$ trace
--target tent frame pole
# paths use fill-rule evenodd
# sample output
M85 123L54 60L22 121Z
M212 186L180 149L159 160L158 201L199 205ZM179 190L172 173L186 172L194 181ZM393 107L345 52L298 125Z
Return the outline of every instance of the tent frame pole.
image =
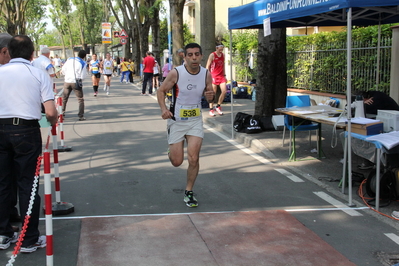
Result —
M233 103L233 67L232 52L233 54L232 45L232 30L230 30L230 69L230 92L231 110L231 139L234 139L234 120Z
M352 117L351 108L351 92L352 84L351 80L352 76L352 8L349 8L347 14L347 121L348 119L347 128L348 133L347 140L347 148L346 153L347 151L348 165L348 196L349 200L348 205L349 207L353 207L357 206L352 202L352 163L351 128L351 115Z

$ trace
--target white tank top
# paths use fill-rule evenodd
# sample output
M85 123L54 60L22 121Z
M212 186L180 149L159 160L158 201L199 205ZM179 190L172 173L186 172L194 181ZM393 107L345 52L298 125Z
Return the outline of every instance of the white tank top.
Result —
M113 67L112 60L108 60L104 59L103 66L103 74L108 74L108 75L112 74Z
M172 87L172 103L170 106L170 111L173 113L174 117L173 119L177 121L184 121L196 119L201 119L202 115L201 110L201 98L206 87L206 77L208 70L200 65L200 71L196 74L190 74L186 69L185 65L182 65L175 68L177 72L177 80L176 84Z

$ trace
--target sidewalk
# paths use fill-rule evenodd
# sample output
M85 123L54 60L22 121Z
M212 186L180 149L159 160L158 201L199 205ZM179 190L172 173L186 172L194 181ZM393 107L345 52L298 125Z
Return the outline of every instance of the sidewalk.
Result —
M339 135L343 130L337 128L337 133L338 137L333 136L333 126L322 124L322 149L326 158L317 159L316 148L316 135L312 132L312 137L311 146L309 146L308 133L307 131L296 133L297 161L289 162L289 130L286 134L284 148L282 145L282 131L266 131L256 134L250 134L234 132L234 139L238 142L256 151L261 153L269 160L275 164L294 169L308 179L324 188L328 189L332 193L341 198L347 203L349 202L348 191L343 194L339 185L343 171L343 165L340 161L343 157L343 150ZM228 137L232 137L232 128L231 107L230 103L223 103L222 109L225 115L221 116L210 117L207 109L203 109L204 123L213 128L224 133ZM238 112L243 112L253 115L255 108L255 102L249 99L234 99L233 106L233 111L234 115ZM366 179L371 170L360 170L357 166L362 163L362 159L357 156L352 156L352 171L363 174ZM361 198L357 193L360 183L353 183L352 199L355 206L366 206ZM388 207L380 207L380 212L390 216L393 210L399 210L399 202L392 202ZM375 212L374 215L389 224L397 226L397 221L385 217ZM331 146L336 143L334 148Z

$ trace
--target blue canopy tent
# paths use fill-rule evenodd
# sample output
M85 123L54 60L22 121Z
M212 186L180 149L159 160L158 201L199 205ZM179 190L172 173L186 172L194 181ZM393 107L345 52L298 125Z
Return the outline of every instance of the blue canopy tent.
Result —
M351 33L352 25L364 26L380 24L395 23L399 22L399 0L260 0L241 6L228 9L228 25L230 32L230 50L231 48L231 30L236 29L250 29L263 28L265 18L270 18L271 28L314 26L347 26L347 102L350 103L351 95L351 78L352 74L351 67L352 60ZM348 156L349 190L349 206L353 206L352 199L351 152L347 152ZM351 115L348 111L348 132L351 132ZM379 198L379 190L377 190L376 201L376 206L378 206ZM351 143L351 138L348 138L348 150L345 151L350 151ZM379 163L377 163L377 172L379 169Z
M395 23L399 21L398 0L259 0L246 5L230 8L228 12L228 25L229 29L239 29L262 28L264 18L270 18L273 27L277 28L282 27L321 26L347 26L347 9L351 8L353 24L361 26L374 25L380 22L384 24L389 23Z

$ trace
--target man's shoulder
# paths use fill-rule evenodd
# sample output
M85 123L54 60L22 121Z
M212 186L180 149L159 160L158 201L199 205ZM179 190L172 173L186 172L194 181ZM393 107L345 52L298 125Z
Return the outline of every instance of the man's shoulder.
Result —
M50 59L45 56L41 55L32 61L34 62L32 63L39 62L51 62Z

